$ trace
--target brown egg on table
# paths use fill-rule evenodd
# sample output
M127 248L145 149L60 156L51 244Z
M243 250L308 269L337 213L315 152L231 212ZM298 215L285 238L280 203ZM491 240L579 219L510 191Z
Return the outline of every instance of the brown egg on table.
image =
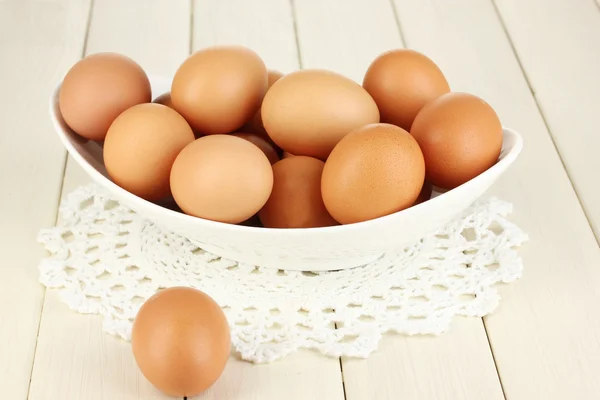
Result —
M385 52L375 59L369 67L363 81L363 86L373 98L377 104L381 115L381 122L394 124L406 130L410 130L413 120L421 109L429 102L450 91L447 80L437 65L426 56L413 50L402 49Z
M170 396L188 397L197 395L209 388L222 374L230 354L230 329L223 311L213 299L201 291L184 287L172 287L158 292L148 299L141 307L133 323L131 339L133 354L137 364L142 373L157 389Z
M231 135L207 135L186 146L178 155L172 167L170 180L173 197L182 210L187 214L210 220L235 224L247 220L259 211L269 198L273 185L273 172L269 160L259 148L247 140Z
M403 129L390 124L379 123L365 126L350 133L341 140L331 153L325 164L322 177L321 187L324 204L334 219L343 224L349 224L373 219L397 212L413 205L423 187L425 172L425 164L423 155L415 139Z
M243 128L244 131L261 135L268 137L267 133L263 125L261 113L261 106L258 110L254 115ZM267 90L278 80L284 75L280 72L275 70L268 70L268 86Z
M502 146L502 125L495 111L490 105L480 98L471 94L454 92L446 94L425 106L413 123L411 133L420 145L425 159L427 179L435 186L445 189L452 189L474 178L495 164L500 154Z
M214 46L196 52L183 62L175 74L171 89L171 98L175 109L189 122L193 129L202 134L221 134L233 132L242 127L258 110L267 88L268 79L266 67L260 57L252 50L239 46Z
M274 146L268 141L264 138L258 135L249 133L240 132L232 135L247 140L255 145L266 155L272 165L280 159Z
M125 56L114 53L98 53L87 56L75 64L67 73L61 85L59 95L59 106L62 117L70 128L78 134L88 139L99 141L103 140L111 124L124 110L141 103L147 103L151 101L151 87L147 76L141 67L133 60Z
M271 194L267 202L258 214L263 225L268 228L311 228L337 225L337 223L331 216L325 207L321 193L321 179L324 162L318 159L306 156L296 156L281 160L273 165L274 184Z
M261 109L263 124L270 138L282 149L293 154L310 156L325 160L336 144L349 132L367 124L379 122L379 111L373 99L359 84L337 73L323 70L301 70L286 75L273 84L265 96Z
M117 185L138 196L150 201L156 201L164 198L170 194L170 174L171 168L179 152L194 140L193 132L185 119L172 109L164 105L151 103L145 103L131 107L119 115L111 125L105 138L103 156L105 166L110 177Z
M173 109L174 109L172 101L170 92L167 92L163 94L154 99L153 102L154 103L162 104Z

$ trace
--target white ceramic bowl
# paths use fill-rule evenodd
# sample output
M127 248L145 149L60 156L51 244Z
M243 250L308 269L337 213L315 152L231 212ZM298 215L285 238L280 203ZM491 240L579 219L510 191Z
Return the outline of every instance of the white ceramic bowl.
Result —
M423 203L390 215L366 222L332 227L305 229L272 229L225 224L186 215L144 200L119 187L110 180L103 165L102 149L97 143L83 140L68 128L61 116L58 105L59 86L51 96L50 113L56 130L65 147L76 162L99 184L110 191L114 197L135 211L162 227L185 237L207 251L236 261L280 269L316 271L345 269L362 265L378 258L386 251L412 243L442 226L483 194L516 159L522 148L522 138L515 132L508 129L503 130L503 148L498 162L488 170L472 180L452 190L442 193L436 193L435 197ZM150 77L154 97L170 90L171 79L161 77Z

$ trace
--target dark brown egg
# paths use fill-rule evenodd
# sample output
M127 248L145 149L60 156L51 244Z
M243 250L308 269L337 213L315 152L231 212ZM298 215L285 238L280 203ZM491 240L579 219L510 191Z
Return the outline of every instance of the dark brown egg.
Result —
M162 104L168 107L173 108L173 104L171 98L170 92L167 92L157 97L153 102L154 103Z
M421 147L425 159L427 179L440 188L451 189L465 183L483 172L496 163L500 154L502 145L502 125L494 109L487 103L479 97L465 93L448 93L424 107L415 120L411 132Z
M189 122L193 129L202 134L221 134L234 132L244 125L258 110L267 88L268 79L266 67L260 57L252 50L239 46L215 46L195 52L182 64L175 74L171 89L171 96L174 107Z
M345 136L334 149L327 160L323 171L321 187L324 204L331 215L340 223L347 224L369 220L397 212L413 205L421 190L424 182L425 166L423 155L415 139L403 129L393 125L380 123L368 125L352 132Z
M331 217L324 205L321 193L321 177L324 165L323 161L308 156L296 156L281 160L273 165L274 184L271 194L265 206L259 212L260 220L266 228L310 228L337 225L336 221Z
M240 132L232 135L247 140L257 146L266 155L272 165L280 159L273 145L268 141L264 138L258 135L249 133Z
M110 126L117 116L127 109L135 105L151 101L151 87L147 76L141 67L130 58L116 53L96 53L88 56L76 63L67 73L61 85L59 96L59 105L61 114L68 126L78 134L88 139L99 141L103 140Z
M406 130L410 130L413 120L425 104L450 91L449 85L440 69L433 61L424 55L413 50L401 49L387 52L381 55L373 61L366 73L363 82L363 86L373 98L377 104L381 115L381 122L390 123L401 127Z
M146 301L141 307L133 324L131 341L134 357L143 375L158 389L170 396L194 396L204 391L214 383L222 373L230 354L230 332L227 320L219 305L205 293L191 288L181 287L175 287L161 290Z
M103 158L108 174L117 185L134 194L147 200L156 201L164 198L170 194L170 172L173 164L180 151L194 140L193 132L185 119L172 109L161 104L145 103L131 107L118 116L109 128L104 144Z

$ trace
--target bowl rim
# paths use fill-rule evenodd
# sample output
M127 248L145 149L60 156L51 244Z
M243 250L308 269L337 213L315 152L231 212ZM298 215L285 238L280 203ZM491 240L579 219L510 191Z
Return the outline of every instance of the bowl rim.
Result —
M56 132L67 151L92 179L111 192L117 192L119 197L125 198L129 203L138 204L142 207L155 208L157 213L162 213L165 218L170 218L182 223L200 228L225 230L234 233L261 234L272 234L292 236L311 234L332 234L342 232L351 232L369 226L385 225L397 219L419 211L424 208L435 207L438 203L446 201L448 197L457 195L486 178L486 176L496 172L501 173L516 160L523 147L523 139L519 133L503 125L503 145L501 154L497 162L491 167L474 178L453 189L440 193L439 195L419 204L407 208L375 219L348 224L324 227L304 228L272 228L248 226L215 221L193 216L167 208L137 196L120 187L90 164L77 150L69 138L70 135L78 135L73 131L62 127L67 125L60 113L58 101L62 79L51 93L49 104L49 113ZM152 79L166 79L157 75L156 77L149 77L152 83ZM511 147L504 147L510 141Z

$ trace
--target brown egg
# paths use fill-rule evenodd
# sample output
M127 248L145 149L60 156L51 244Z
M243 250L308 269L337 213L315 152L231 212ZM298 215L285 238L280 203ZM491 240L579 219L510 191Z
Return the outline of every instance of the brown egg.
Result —
M172 109L161 104L147 103L131 107L118 116L109 128L104 144L104 161L108 174L115 183L130 192L147 200L154 201L162 199L170 194L169 184L170 176L170 171L176 157L183 148L194 140L193 132L183 117Z
M434 62L423 54L412 50L399 49L384 53L374 60L367 71L363 81L363 86L373 98L377 104L381 115L381 122L390 123L401 127L406 130L410 130L413 120L425 104L450 91L448 83L442 72Z
M500 154L502 145L502 125L496 113L490 105L478 97L467 93L448 93L424 107L415 120L411 132L419 144L423 152L425 159L427 179L440 188L451 189L469 181L495 164Z
M261 113L261 108L259 107L258 111L254 115L246 125L245 125L243 130L248 132L262 135L268 137L263 125ZM268 89L278 80L284 75L281 72L273 70L268 70Z
M276 151L273 145L265 139L255 134L239 132L232 135L247 140L257 146L266 155L269 160L272 165L278 161L279 161L279 156Z
M143 375L158 389L167 395L180 397L197 395L211 386L222 373L230 354L230 329L223 311L213 299L201 291L184 287L172 287L158 292L148 299L141 307L133 323L131 341L134 358Z
M297 156L282 160L273 165L274 182L272 191L268 201L259 213L260 220L266 228L310 228L337 225L336 221L332 218L325 207L321 194L321 177L324 165L323 161L308 156Z
M422 153L417 143L411 135L403 129L393 125L380 123L366 126L350 133L340 141L326 161L322 177L321 189L325 206L332 216L340 223L347 224L369 220L394 213L413 205L419 194L424 183L425 165Z
M285 151L298 155L310 156L325 160L336 144L350 131L370 123L379 122L379 112L375 103L371 97L359 84L337 73L323 70L301 70L286 75L273 84L265 96L261 110L263 123L268 134L275 143Z
M181 113L195 130L202 134L220 134L233 132L243 126L258 110L267 88L267 70L261 58L252 50L239 46L215 46L198 51L191 55L180 67L175 74L171 89L172 101L176 110Z
M170 92L167 92L157 97L153 102L154 103L162 104L168 107L173 108L174 108L173 105Z
M75 64L67 73L61 85L59 96L59 105L61 114L68 126L74 131L85 138L98 141L103 140L110 126L117 116L127 109L137 104L151 102L151 87L147 76L141 67L131 59L122 55L114 53L97 53L86 57Z
M273 174L270 162L265 155L257 146L246 140L232 135L208 135L195 141L183 149L176 159L171 172L171 188L174 199L185 213L205 219L235 224L247 220L260 210L269 198L273 184Z

